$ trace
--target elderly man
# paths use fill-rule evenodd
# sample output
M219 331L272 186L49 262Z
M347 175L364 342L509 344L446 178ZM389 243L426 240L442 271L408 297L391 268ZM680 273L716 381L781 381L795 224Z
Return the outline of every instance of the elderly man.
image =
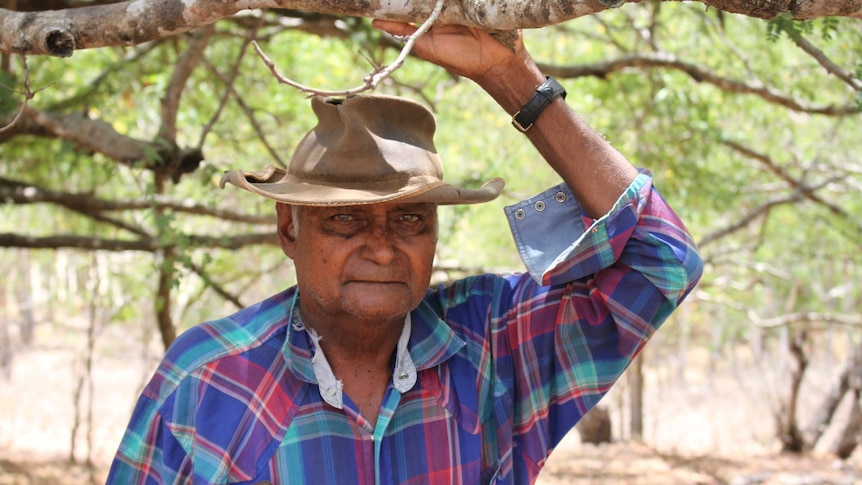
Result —
M177 339L139 400L109 476L108 483L445 484L533 483L554 446L610 388L656 329L690 291L700 276L702 263L687 230L653 188L649 176L636 170L566 106L561 86L541 74L519 42L514 53L481 31L440 25L416 44L417 55L478 82L514 119L515 128L524 132L565 183L506 209L509 222L529 275L479 275L442 287L428 290L437 237L437 205L484 202L499 195L503 182L497 179L470 191L443 183L441 164L433 143L434 119L423 106L406 100L382 96L359 96L343 100L312 100L319 124L300 142L286 172L228 173L224 181L277 201L278 238L285 254L295 262L297 285L227 318L194 327ZM411 25L378 21L374 25L398 36L412 33Z

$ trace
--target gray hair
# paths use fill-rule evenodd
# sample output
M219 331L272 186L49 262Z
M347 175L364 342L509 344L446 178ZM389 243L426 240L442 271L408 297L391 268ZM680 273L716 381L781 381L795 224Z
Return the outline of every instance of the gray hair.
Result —
M291 205L292 218L292 222L288 229L289 234L294 238L298 237L299 229L299 225L300 205Z

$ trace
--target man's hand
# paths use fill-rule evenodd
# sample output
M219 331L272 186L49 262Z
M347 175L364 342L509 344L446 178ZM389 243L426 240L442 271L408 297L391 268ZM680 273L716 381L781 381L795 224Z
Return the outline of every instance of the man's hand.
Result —
M527 56L519 31L514 43L514 52L485 31L477 28L457 25L435 25L415 42L413 52L422 59L440 66L454 73L480 82L497 72L505 72L511 62L522 63ZM375 28L396 36L410 36L418 29L414 25L405 23L381 20L374 20L372 24Z

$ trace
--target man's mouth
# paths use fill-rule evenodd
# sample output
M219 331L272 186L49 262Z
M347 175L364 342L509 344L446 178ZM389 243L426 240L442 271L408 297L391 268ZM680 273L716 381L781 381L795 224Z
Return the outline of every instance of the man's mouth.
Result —
M402 285L405 283L401 280L381 279L372 279L365 278L361 279L356 279L348 280L347 284L352 283L360 284L377 285Z

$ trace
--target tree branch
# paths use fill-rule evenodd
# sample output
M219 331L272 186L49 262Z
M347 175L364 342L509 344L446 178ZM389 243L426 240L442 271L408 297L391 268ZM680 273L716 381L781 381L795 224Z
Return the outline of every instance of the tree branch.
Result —
M115 4L39 12L18 12L0 9L0 52L39 55L70 56L76 49L131 45L173 36L210 24L248 9L267 8L289 8L360 17L376 17L417 23L422 21L430 10L434 0L369 0L364 2L303 0L248 0L233 2L205 0L135 0ZM441 13L440 22L470 25L492 30L512 30L544 27L642 0L558 0L543 2L528 0L509 0L503 9L484 0L449 0ZM769 1L731 0L700 0L705 5L726 11L771 20L782 13L798 20L829 16L862 17L862 0L799 0Z
M253 45L258 55L268 67L273 75L279 82L295 88L306 95L348 97L373 89L381 82L390 76L403 65L417 39L427 32L438 19L444 4L444 0L435 0L436 4L429 15L417 29L414 33L407 37L399 40L404 42L403 46L395 60L388 65L377 68L363 80L363 85L341 90L324 90L306 86L288 79L278 72L273 61L265 54L255 41Z
M0 177L0 200L20 204L43 203L53 203L92 217L100 212L112 212L134 210L145 210L157 208L190 214L213 217L222 220L254 224L275 224L274 214L262 215L246 214L210 207L193 201L176 201L163 196L138 200L110 200L102 199L88 193L74 193L54 191L35 185Z
M748 317L758 326L764 328L773 328L798 323L835 323L845 325L862 326L862 316L855 315L828 313L810 312L798 312L765 319L760 317L752 311L748 311Z
M791 37L798 46L817 61L826 71L840 79L856 91L862 91L862 80L854 78L852 74L848 72L833 62L819 49L806 39L800 33L790 32Z
M100 153L114 160L124 163L130 164L144 160L147 151L155 151L160 147L148 142L119 134L111 125L101 120L89 118L80 113L65 114L40 111L27 107L24 114L54 136L73 142L81 147Z
M52 135L72 142L85 149L100 153L116 161L139 168L144 168L164 173L172 178L176 183L183 174L196 170L204 156L199 148L182 149L136 139L119 133L109 124L99 119L92 119L80 113L66 114L33 110L30 106L24 106L24 115L33 122L20 129L12 129L8 136L35 132L44 136Z
M238 105L248 119L258 138L273 158L276 164L283 168L288 167L278 152L269 142L264 130L258 122L254 115L254 111L246 104L243 98L235 89L233 82L225 77L209 60L205 58L204 62L213 74L220 80L233 95Z
M832 213L846 222L853 225L859 233L862 233L862 221L854 220L854 216L838 205L826 200L820 196L816 194L811 186L793 177L782 167L766 155L755 151L736 142L728 140L721 140L720 143L724 144L740 154L757 161L764 165L767 169L789 185L800 192L802 196L811 201L824 207Z
M149 54L156 50L159 46L161 42L154 42L143 45L130 49L119 61L115 62L108 66L97 76L85 84L79 91L64 99L49 105L43 108L44 111L57 112L62 112L68 110L79 110L92 103L91 99L98 93L100 87L118 71L126 69L145 58Z
M197 147L202 148L208 135L220 117L225 106L232 93L234 93L233 87L235 82L239 75L243 59L248 51L248 47L255 38L264 19L261 15L258 20L247 32L236 59L227 78L223 77L219 74L218 77L226 84L226 88L213 115L203 129ZM205 57L204 60L205 64L213 71L218 71Z
M26 55L21 55L24 77L24 90L23 94L24 98L23 102L14 116L8 123L0 127L0 133L11 130L21 118L30 100L34 98L36 93L32 91L30 83L30 73Z
M155 238L131 240L96 238L89 236L80 236L70 235L39 237L5 233L0 233L0 247L7 248L50 249L68 248L95 251L109 251L113 252L132 251L140 251L153 253L168 247L175 247L175 244L163 244ZM214 248L234 250L254 245L279 245L274 231L270 233L247 234L229 237L199 236L189 236L187 240L187 246L197 248Z
M234 304L237 309L241 309L245 307L241 302L238 295L233 294L229 292L222 286L213 280L203 268L190 261L181 262L199 276L207 287L211 288L215 292L224 299Z
M202 58L204 50L213 31L213 27L210 25L195 32L191 35L186 48L179 57L175 65L168 84L165 90L165 94L161 99L161 124L158 136L172 144L176 145L176 134L177 130L176 123L182 93L194 69Z
M751 222L767 213L773 208L780 205L795 203L802 199L801 193L797 192L790 195L770 200L755 208L743 215L735 218L735 221L727 226L711 232L706 235L697 242L698 247L702 248L715 242L748 226Z
M791 97L777 92L766 86L747 84L743 82L724 78L700 66L680 60L675 55L668 53L646 53L625 56L608 61L572 66L558 66L539 64L540 69L547 74L561 78L572 78L592 76L604 79L610 74L629 68L665 68L678 70L688 75L695 81L711 84L724 91L732 93L751 94L758 96L769 102L786 107L794 111L831 116L845 116L858 114L859 110L855 105L841 106L806 106Z
M706 246L746 227L756 219L768 213L771 209L780 205L788 204L792 204L803 200L804 196L803 192L798 189L791 194L784 196L771 199L767 201L743 215L736 218L735 222L723 228L711 232L704 236L697 244L701 248ZM812 192L827 186L841 178L833 177L809 188Z

